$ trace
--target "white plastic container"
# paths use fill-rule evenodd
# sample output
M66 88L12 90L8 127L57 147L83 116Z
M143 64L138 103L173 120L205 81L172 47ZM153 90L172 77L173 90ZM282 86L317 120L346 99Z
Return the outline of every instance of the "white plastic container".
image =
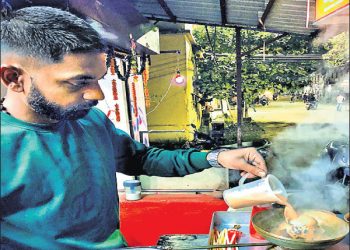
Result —
M123 182L123 184L125 191L126 200L137 200L141 199L141 182L138 180L127 180Z
M223 191L223 197L225 201L228 206L235 209L264 204L270 203L274 203L285 204L287 195L287 193L283 185L275 176L271 175L267 175L267 177L245 184Z

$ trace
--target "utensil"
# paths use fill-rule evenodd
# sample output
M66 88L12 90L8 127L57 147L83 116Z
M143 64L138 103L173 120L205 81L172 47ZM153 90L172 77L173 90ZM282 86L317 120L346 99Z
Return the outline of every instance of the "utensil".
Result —
M318 222L319 226L324 232L321 240L307 241L303 239L293 239L287 236L276 234L276 228L284 222L284 209L279 208L263 211L255 215L252 220L253 225L257 232L261 235L268 241L285 248L294 249L321 249L326 248L335 244L341 241L348 234L349 230L349 225L345 221L338 218L333 213L317 210L304 210L315 214L315 218Z
M271 175L267 175L266 177L246 184L242 184L242 182L239 183L242 185L223 191L223 197L227 205L234 209L241 208L258 205L261 205L269 203L277 203L284 204L280 197L287 197L287 193L283 185L275 176Z

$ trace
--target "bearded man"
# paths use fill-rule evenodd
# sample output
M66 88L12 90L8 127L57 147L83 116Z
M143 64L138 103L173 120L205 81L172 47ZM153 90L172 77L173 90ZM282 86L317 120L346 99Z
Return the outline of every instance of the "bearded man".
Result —
M249 173L250 177L265 176L267 171L264 160L256 150L252 148L204 153L194 149L170 151L149 147L135 141L124 132L117 129L99 109L92 107L105 98L97 81L106 74L104 45L98 34L87 22L68 12L50 7L29 7L15 11L1 20L1 82L7 89L6 97L2 100L1 129L1 249L75 249L79 248L90 249L125 247L126 243L118 229L118 199L116 187L116 171L129 175L170 176L182 176L198 172L211 167L223 167Z

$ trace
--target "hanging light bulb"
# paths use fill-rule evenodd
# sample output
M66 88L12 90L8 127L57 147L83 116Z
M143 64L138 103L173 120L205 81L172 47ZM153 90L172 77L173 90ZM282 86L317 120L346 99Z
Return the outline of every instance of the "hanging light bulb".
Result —
M177 57L176 55L177 61L177 68L176 73L172 79L171 78L171 83L178 86L184 86L186 84L186 80L184 76L182 76L180 72L179 65L180 57L179 59L180 51L177 51L176 53Z
M181 75L179 70L178 70L175 76L175 80L176 84L177 84L181 85L185 83L185 79L184 76Z
M173 84L179 86L184 86L186 83L185 77L181 75L180 71L178 69L176 73L174 76L171 81L172 83Z

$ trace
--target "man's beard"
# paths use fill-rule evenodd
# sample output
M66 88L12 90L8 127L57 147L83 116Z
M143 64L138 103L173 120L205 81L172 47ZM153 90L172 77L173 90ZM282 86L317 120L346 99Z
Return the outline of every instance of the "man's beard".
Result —
M32 83L29 94L28 93L27 101L29 105L35 112L44 116L50 119L59 121L64 120L75 120L83 117L89 112L92 107L97 105L98 101L86 101L83 103L70 106L65 108L53 102L48 101L34 84L33 80Z

